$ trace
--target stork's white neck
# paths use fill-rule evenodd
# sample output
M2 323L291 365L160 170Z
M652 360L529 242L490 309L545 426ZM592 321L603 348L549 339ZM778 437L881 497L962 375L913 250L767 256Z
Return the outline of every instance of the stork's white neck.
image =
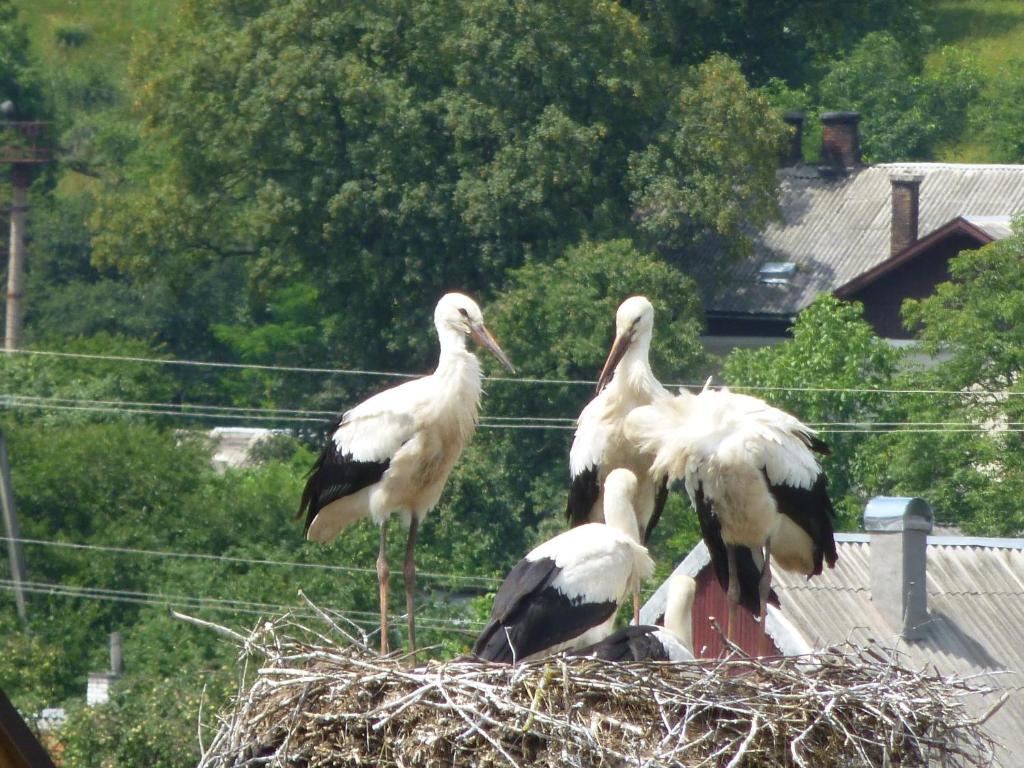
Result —
M481 384L482 372L479 360L467 347L467 337L463 334L448 328L438 328L440 347L438 362L433 378L441 382L436 390L437 399L433 405L438 409L448 412L459 422L459 430L465 436L472 432L477 416L481 394Z
M627 499L606 495L604 502L604 515L606 524L624 533L636 542L640 540L638 524L632 503Z
M654 376L649 360L650 337L635 339L631 344L619 362L609 387L621 391L632 391L646 394L656 387L660 386Z
M692 608L694 597L694 586L692 582L686 585L671 584L666 601L664 624L666 629L674 634L689 650L693 651L692 632Z

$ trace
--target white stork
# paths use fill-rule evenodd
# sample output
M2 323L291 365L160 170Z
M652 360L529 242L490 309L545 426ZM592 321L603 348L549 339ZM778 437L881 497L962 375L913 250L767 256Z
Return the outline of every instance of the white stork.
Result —
M823 561L832 567L837 559L833 530L834 511L827 490L827 480L813 452L828 454L830 449L809 428L791 415L756 398L706 386L698 396L684 390L677 397L634 410L626 420L626 433L641 449L653 455L652 473L672 481L682 479L698 516L700 526L718 580L727 593L730 605L726 633L730 635L736 605L741 604L756 616L763 616L768 602L779 604L771 585L771 558L786 570L813 576L821 573Z
M615 338L599 378L596 395L581 412L570 454L571 483L566 514L571 526L604 520L602 488L608 473L621 466L636 474L638 485L635 507L641 542L646 545L668 499L665 480L656 481L650 474L651 458L640 451L623 433L624 418L635 408L661 399L670 400L672 395L654 377L648 358L653 329L654 309L649 300L641 295L625 299L617 310ZM634 595L634 624L639 622L639 593Z
M605 523L590 523L565 531L532 550L510 571L497 592L489 621L474 645L473 654L482 660L513 663L591 644L611 634L618 606L635 584L651 575L655 566L646 549L638 541L638 532L633 504L637 489L637 480L629 470L619 469L609 474L605 482Z
M469 337L492 352L504 367L514 373L513 366L485 326L480 308L472 299L456 292L444 295L435 307L434 320L441 348L435 372L378 393L343 414L310 473L300 502L299 515L306 514L305 532L308 540L328 542L350 523L368 517L380 526L380 545L377 563L379 582L382 655L388 652L388 593L389 571L386 555L387 524L392 513L397 511L409 529L404 568L410 649L415 654L415 630L413 608L415 573L414 546L419 524L438 501L452 467L475 428L481 394L481 368L477 357L466 348Z
M651 625L632 625L619 630L606 638L590 646L570 653L574 656L591 656L610 661L627 662L652 661L689 661L694 659L692 636L692 609L696 588L695 580L687 576L675 575L669 581L663 627Z

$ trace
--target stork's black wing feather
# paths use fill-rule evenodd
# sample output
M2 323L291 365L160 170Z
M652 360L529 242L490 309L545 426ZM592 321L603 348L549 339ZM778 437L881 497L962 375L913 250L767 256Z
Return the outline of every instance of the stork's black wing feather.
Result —
M390 465L390 460L376 461L355 461L350 453L340 453L333 439L329 439L327 444L310 471L301 499L297 517L306 514L304 533L306 533L320 509L338 499L352 494L379 481Z
M617 662L636 662L648 660L659 661L668 661L669 657L662 642L654 635L660 628L656 626L642 625L638 626L632 625L621 629L604 639L585 648L569 652L569 656L589 656Z
M723 590L728 592L729 584L728 557L725 543L721 534L721 524L710 502L704 494L702 485L698 483L693 498L703 539L708 549L716 578ZM740 592L739 604L749 611L757 618L760 614L760 596L759 589L761 570L756 564L751 550L744 546L735 546L735 553ZM769 603L779 606L780 601L773 587L768 596Z
M667 476L657 490L652 515L645 529L642 533L642 542L645 546L648 544L651 533L659 521L664 509L669 493Z
M813 451L823 455L831 455L831 449L829 445L814 435L803 431L797 433L801 440Z
M834 528L835 512L827 490L827 480L824 473L820 471L811 489L799 488L783 484L772 484L768 479L767 471L763 473L770 491L775 499L779 512L790 518L808 534L813 544L813 555L814 569L810 575L817 575L821 573L823 560L832 568L835 564L838 558L834 536Z
M566 517L571 528L590 522L590 513L600 493L600 487L598 478L599 470L597 466L593 465L588 467L573 477L569 492L566 511Z
M551 584L561 571L549 557L532 560L523 558L510 572L502 584L496 596L490 619L473 646L473 654L480 659L503 663L511 663L573 638L610 617L617 608L615 601L595 603L569 599Z

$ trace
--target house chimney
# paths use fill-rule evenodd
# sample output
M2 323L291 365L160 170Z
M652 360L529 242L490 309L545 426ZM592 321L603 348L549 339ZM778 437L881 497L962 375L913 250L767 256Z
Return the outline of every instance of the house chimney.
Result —
M859 112L826 112L821 115L822 131L822 139L821 160L824 165L844 169L852 168L861 164L858 130L860 116Z
M788 111L782 114L783 121L786 125L789 135L789 144L783 155L781 165L785 167L795 166L801 163L803 159L802 148L802 137L803 125L805 117L802 111Z
M933 513L927 502L920 498L898 497L875 497L865 506L864 525L870 536L870 585L872 602L891 627L907 640L918 639L922 634L921 627L927 619L926 564L927 536L932 529Z
M918 240L919 205L919 190L923 177L910 175L895 175L890 177L891 187L891 244L890 253L894 256Z

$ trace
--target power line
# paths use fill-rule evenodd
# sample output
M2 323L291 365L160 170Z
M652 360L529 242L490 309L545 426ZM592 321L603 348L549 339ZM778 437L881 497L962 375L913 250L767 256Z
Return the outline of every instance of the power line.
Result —
M50 582L25 582L25 591L34 594L44 594L62 597L71 597L149 606L176 606L193 610L204 609L265 616L271 613L290 613L312 618L317 615L306 606L284 605L201 596L181 595L171 595L142 591L123 590L62 584ZM484 622L471 619L457 619L429 618L417 621L418 625L431 629L457 631L467 631L471 627L481 628ZM379 618L379 614L367 611L347 610L339 613L362 623L374 624ZM0 578L0 588L10 592L15 589L14 581ZM395 624L406 619L405 614L388 616Z
M14 408L47 410L168 416L189 419L193 418L241 420L251 424L262 418L274 423L281 421L324 424L324 419L274 415L276 409L265 409L270 415L261 418L262 409L252 407L247 415L231 412L221 413L213 410L194 413L184 410L165 409L158 406L167 405L176 408L190 408L187 404L168 404L152 403L153 408L131 407L121 408L114 405L88 405L93 402L112 403L119 401L101 401L79 400L86 405L67 405L59 403L77 402L69 398L55 398L56 402L33 396L7 395L0 397L0 402ZM961 421L940 422L924 421L920 422L864 421L855 422L839 421L835 422L809 422L809 426L822 433L885 433L897 431L996 432L1019 432L1024 428L1024 422L1006 422L992 427ZM484 416L478 426L483 429L538 430L575 430L575 420L564 417L522 417ZM915 427L932 427L936 426L960 427L956 429L915 429ZM854 427L854 429L837 429L833 427ZM200 406L211 409L216 406ZM21 402L25 398L31 398L26 402Z
M66 406L70 403L77 408L93 407L98 410L106 408L119 412L136 411L143 413L165 412L177 416L211 416L219 418L246 418L261 417L291 421L321 421L338 419L338 413L334 411L316 411L300 409L263 408L258 406L211 406L207 403L189 402L156 402L133 400L92 399L87 397L55 397L10 392L0 394L0 404L28 409L36 404ZM574 424L576 420L566 417L531 416L485 416L481 420L501 422L531 422L545 424ZM298 418L294 415L317 418Z
M324 564L257 558L252 558L204 553L181 552L68 542L20 537L15 541L30 545L78 550L158 557L172 559L192 559L229 562L243 564L301 568L349 573L376 575L376 569L365 567ZM499 585L501 580L493 577L439 573L426 571L417 571L417 576L426 579L453 582L461 582L471 585L487 587ZM0 537L1 541L11 541L10 537Z
M261 370L289 373L309 373L413 379L425 375L402 372L361 369L326 368L193 360L186 359L80 353L46 350L16 349L9 352L16 354L57 357L64 358L179 366ZM1022 396L1024 392L999 391L1001 392L912 388L874 388L754 385L734 384L729 387L734 390L848 394L948 395L964 397L1005 396ZM484 377L485 381L496 383L551 385L596 386L596 381L590 380L518 377ZM668 383L663 385L670 388L703 389L705 383Z

